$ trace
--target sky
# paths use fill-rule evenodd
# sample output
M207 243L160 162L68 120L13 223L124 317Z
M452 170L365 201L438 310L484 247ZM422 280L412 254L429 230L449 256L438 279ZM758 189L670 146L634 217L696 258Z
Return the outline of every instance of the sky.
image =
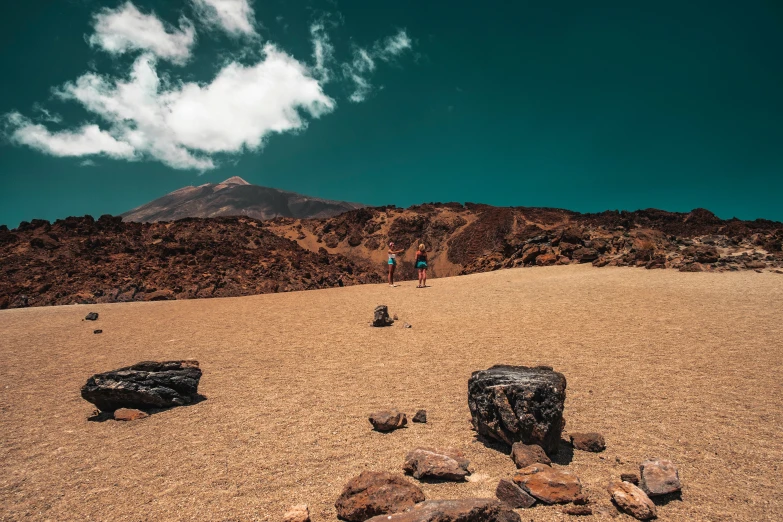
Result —
M783 3L776 0L609 1L423 2L419 0L263 0L18 1L2 9L0 40L0 223L13 227L23 220L122 213L179 188L239 176L252 183L325 198L377 205L457 201L497 205L558 207L584 212L654 208L682 212L705 207L723 218L783 220Z

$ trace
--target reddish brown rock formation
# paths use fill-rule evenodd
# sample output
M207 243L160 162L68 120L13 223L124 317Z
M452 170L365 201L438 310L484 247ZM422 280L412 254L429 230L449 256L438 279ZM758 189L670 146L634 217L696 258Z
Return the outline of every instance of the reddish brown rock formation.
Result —
M14 231L0 225L0 308L64 304L238 296L384 281L386 246L390 239L407 252L398 256L397 280L416 279L412 256L421 241L429 247L429 278L488 271L504 268L590 262L595 266L624 266L677 269L683 271L773 270L783 268L783 224L770 221L721 220L702 208L685 214L653 210L583 214L558 209L502 208L474 204L436 203L401 209L393 207L362 208L324 219L277 218L265 222L246 217L193 218L148 224L128 223L110 216L61 219L52 224L42 220L21 223Z
M416 504L425 500L424 494L419 487L402 477L384 472L365 471L347 483L335 504L338 517L351 522L362 522L374 516L396 513L412 507Z

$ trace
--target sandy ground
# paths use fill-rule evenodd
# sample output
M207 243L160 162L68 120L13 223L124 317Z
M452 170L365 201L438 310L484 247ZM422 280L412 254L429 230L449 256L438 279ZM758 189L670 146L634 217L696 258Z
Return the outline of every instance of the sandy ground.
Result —
M511 476L516 469L507 454L480 443L470 429L465 387L471 372L499 363L553 366L568 377L567 430L603 432L609 448L602 454L576 452L567 468L578 474L596 505L610 504L603 485L653 455L677 462L684 487L681 498L659 507L659 520L759 521L783 519L780 467L783 460L783 371L780 360L783 335L783 275L750 272L713 274L564 266L508 270L431 281L433 287L419 291L411 281L393 289L383 285L237 298L21 309L0 312L0 519L14 520L278 520L291 504L309 503L314 521L335 520L334 502L346 481L365 469L400 472L405 452L418 445L450 445L464 449L476 471L468 484L422 484L428 499L493 495L498 479ZM209 399L196 405L169 410L136 422L87 422L93 406L81 399L78 391L89 375L146 360L196 358L204 371L200 389ZM368 412L394 406L412 415L418 408L428 409L430 422L383 435L370 430ZM396 326L380 330L368 326L374 305L385 303L401 318ZM520 512L525 520L566 520L559 507L542 506ZM97 323L81 321L89 310L101 313Z

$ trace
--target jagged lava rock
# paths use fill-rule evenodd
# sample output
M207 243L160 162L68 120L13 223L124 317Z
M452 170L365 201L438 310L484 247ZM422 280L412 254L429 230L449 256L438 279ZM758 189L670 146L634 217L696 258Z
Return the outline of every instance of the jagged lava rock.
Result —
M498 484L496 490L496 497L503 502L515 509L525 508L529 508L535 503L536 499L520 488L518 485L511 481L506 479L501 479Z
M590 432L586 433L572 433L568 435L574 448L582 451L593 452L601 452L605 450L606 446L604 437L599 433Z
M338 517L351 522L362 522L372 517L400 512L425 500L424 494L420 488L403 477L384 472L365 471L350 480L345 486L335 505Z
M370 414L369 421L376 431L386 432L401 428L407 425L407 417L405 413L400 412L397 410L390 410L386 411L380 411Z
M388 516L384 515L372 518L367 522L521 522L521 517L506 505L494 499L469 498L456 500L430 500L416 505L412 508L403 512Z
M468 403L471 413L473 425L479 434L511 445L515 442L540 445L548 454L556 453L564 425L563 411L566 394L566 380L564 376L548 367L534 367L498 365L485 370L474 372L468 381Z
M537 463L550 465L551 461L541 446L534 444L528 445L521 442L518 442L513 444L511 452L511 456L517 467L518 468L523 468Z
M420 423L426 423L427 421L427 414L426 410L421 409L423 410L418 410L412 419L413 422Z
M640 520L647 520L656 518L657 514L655 506L648 496L638 487L628 482L614 481L609 484L608 489L613 501L621 511L630 515Z
M469 474L468 467L470 463L461 451L451 448L423 448L419 447L411 451L406 455L403 467L406 473L412 474L416 479L427 478L456 481L463 481Z
M202 374L197 361L184 360L159 362L148 361L103 373L96 374L89 378L81 390L81 396L103 412L112 412L120 408L138 409L163 408L191 404L198 399L198 385Z
M676 492L681 489L681 484L679 479L678 470L671 460L663 459L651 459L642 463L640 467L640 486L642 490L650 496L658 496Z
M572 473L559 470L543 464L534 464L518 471L512 480L534 497L548 504L572 502L581 497L582 491L581 483L578 477Z

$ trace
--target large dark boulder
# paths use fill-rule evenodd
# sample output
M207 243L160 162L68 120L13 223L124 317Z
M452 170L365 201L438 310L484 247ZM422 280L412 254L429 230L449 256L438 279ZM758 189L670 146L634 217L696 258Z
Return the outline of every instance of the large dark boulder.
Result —
M498 365L486 370L474 372L468 381L468 402L474 427L480 435L512 445L516 442L539 445L549 454L556 453L564 426L563 411L565 398L566 380L562 374L554 371L549 367L534 367Z
M104 412L112 412L120 408L140 409L163 408L191 404L199 398L197 391L202 372L196 360L156 362L152 361L141 362L132 366L94 375L89 378L81 390L82 397Z

